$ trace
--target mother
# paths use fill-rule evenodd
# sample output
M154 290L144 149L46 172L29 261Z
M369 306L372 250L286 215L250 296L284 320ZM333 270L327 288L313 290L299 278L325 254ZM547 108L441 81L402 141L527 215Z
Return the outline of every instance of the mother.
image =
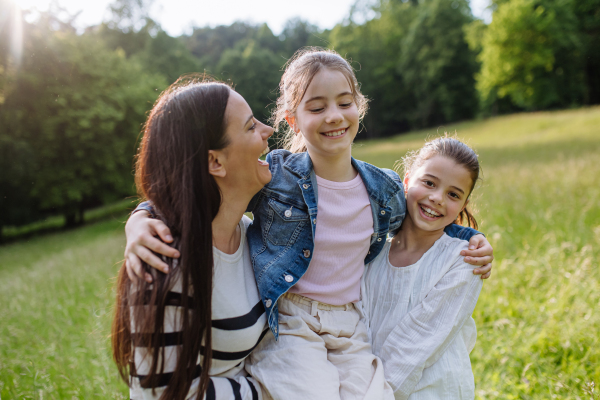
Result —
M112 334L113 354L123 379L131 386L131 399L161 398L165 399L204 398L214 398L217 391L220 399L261 398L260 388L244 371L243 360L267 331L265 314L258 294L244 232L250 220L243 215L250 200L271 178L268 164L258 159L268 147L267 142L274 130L255 119L246 101L228 86L222 83L179 80L161 95L151 112L146 124L136 166L136 182L139 193L154 203L159 218L171 229L180 255L176 270L168 275L155 272L153 282L128 278L124 266L119 273L117 307ZM170 267L176 266L174 259L164 259Z

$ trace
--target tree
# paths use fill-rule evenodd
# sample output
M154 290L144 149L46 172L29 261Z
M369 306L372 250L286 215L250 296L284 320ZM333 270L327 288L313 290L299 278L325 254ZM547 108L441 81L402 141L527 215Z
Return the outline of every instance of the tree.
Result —
M383 136L446 121L451 121L472 116L477 108L477 100L473 75L477 68L474 52L469 49L464 37L463 26L472 20L467 1L428 0L420 2L382 1L369 11L363 8L363 12L373 13L374 17L362 24L354 23L354 14L347 23L336 26L328 37L333 48L353 61L363 93L371 100L369 112L364 122L367 130L363 135L370 137Z
M574 12L578 20L578 26L580 30L580 38L583 50L584 70L586 85L586 98L585 102L589 104L596 104L600 103L600 0L573 0Z
M133 60L137 62L143 67L146 72L164 75L168 83L174 83L180 75L197 72L201 72L203 69L198 59L187 49L183 40L179 38L172 37L162 30L159 30L154 37L151 37L146 41L144 49L133 55Z
M269 50L259 46L253 39L244 43L239 43L236 48L225 50L217 67L221 78L233 82L236 90L245 98L257 118L265 120L270 115L269 106L275 103L277 93L276 90L282 73L281 69L282 59Z
M572 106L583 102L585 90L582 56L583 50L578 30L577 21L572 8L571 0L506 0L499 4L494 14L492 22L486 31L483 40L483 49L479 56L482 66L477 78L477 86L485 101L496 96L500 98L509 97L514 104L530 110Z
M417 12L403 41L398 66L405 86L414 99L407 115L414 129L448 121L471 118L477 109L477 97L474 76L477 70L475 55L469 48L465 39L464 26L473 20L468 2L464 0L430 0L419 3Z
M282 53L287 57L291 57L297 50L307 46L319 46L323 47L325 45L319 37L319 28L299 18L292 18L286 22L279 38L282 43Z
M82 221L83 210L87 207L115 200L131 193L133 188L131 161L144 116L159 92L167 83L160 77L146 73L138 64L126 60L124 51L111 51L92 35L79 36L69 31L54 31L42 20L28 26L26 30L24 61L14 83L14 89L7 98L0 114L0 123L6 130L0 151L8 156L7 163L20 172L20 179L11 185L26 188L30 206L37 212L60 212L66 216L67 224L74 224Z

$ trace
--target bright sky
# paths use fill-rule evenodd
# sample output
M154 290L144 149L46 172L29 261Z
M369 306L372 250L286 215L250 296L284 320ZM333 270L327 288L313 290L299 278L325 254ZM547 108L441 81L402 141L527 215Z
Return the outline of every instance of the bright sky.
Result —
M204 26L229 25L233 22L241 20L257 23L266 22L275 34L279 34L283 28L284 22L293 17L299 17L312 23L322 28L331 28L344 19L348 14L350 7L357 0L296 0L292 1L278 0L171 0L155 0L150 14L170 35L175 36L190 32L192 26ZM108 15L107 9L112 0L56 0L59 4L73 14L80 12L75 24L81 27L99 24ZM45 11L52 0L14 0L22 9L35 8ZM491 18L485 8L491 0L471 0L473 12L477 16L484 18L488 23Z

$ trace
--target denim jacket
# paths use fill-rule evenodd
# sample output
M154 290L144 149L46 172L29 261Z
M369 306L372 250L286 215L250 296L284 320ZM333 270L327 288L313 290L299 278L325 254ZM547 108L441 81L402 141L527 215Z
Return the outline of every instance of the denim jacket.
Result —
M254 215L254 220L248 229L247 236L258 289L267 313L269 325L277 340L278 336L278 309L277 300L293 286L306 272L313 255L315 231L318 219L317 212L318 196L315 173L308 153L293 153L283 150L274 150L268 154L266 159L270 166L272 179L252 200L248 208ZM366 188L370 200L373 216L373 233L365 264L373 260L383 248L388 232L395 233L400 227L407 211L403 185L398 175L391 170L378 168L372 165L352 158L352 165L358 172ZM478 232L473 229L452 225L445 230L450 236L468 240Z
M247 210L253 213L254 219L247 232L247 237L256 280L260 296L268 316L268 323L276 339L278 339L278 299L292 287L306 272L313 256L315 231L317 220L317 209L318 197L315 173L308 153L294 153L284 150L273 150L266 157L273 178L251 201ZM366 188L372 208L374 231L365 264L371 262L382 250L388 233L394 234L400 227L407 211L402 181L396 173L388 169L381 169L370 164L351 158L352 165L358 172ZM449 236L468 240L478 232L472 229L450 224L445 230ZM152 206L146 202L139 205L136 210L144 209L153 214Z

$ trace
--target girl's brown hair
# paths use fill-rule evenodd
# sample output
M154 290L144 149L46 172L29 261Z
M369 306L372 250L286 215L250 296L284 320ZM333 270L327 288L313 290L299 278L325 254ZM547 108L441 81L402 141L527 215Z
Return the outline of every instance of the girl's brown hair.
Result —
M347 79L357 106L360 120L364 118L368 108L368 101L361 92L353 69L345 59L335 51L316 47L309 47L298 50L286 64L286 68L279 85L279 96L270 121L276 129L284 122L286 117L295 113L307 89L315 75L324 68L341 72ZM295 153L306 151L306 146L303 136L295 133L291 126L287 125L287 128L281 140L282 147Z
M479 181L480 168L478 156L473 149L455 137L451 137L446 133L445 137L440 137L427 142L420 150L410 152L397 163L397 167L402 166L405 174L409 174L420 167L426 161L437 155L446 157L454 161L458 164L466 168L471 174L472 182L466 201L468 200L478 179ZM478 229L478 224L469 207L465 207L459 214L454 223Z
M167 386L161 399L184 399L193 380L200 375L200 386L196 399L202 399L208 387L210 366L212 358L211 335L211 303L213 274L212 221L220 208L221 196L218 185L208 170L208 152L212 149L221 149L227 146L225 112L231 89L225 84L208 81L203 78L181 78L160 95L147 120L136 163L136 185L141 196L152 201L159 216L171 230L180 254L178 264L168 259L172 272L166 275L145 266L154 277L152 285L139 278L134 282L129 280L124 265L120 270L117 285L117 300L112 329L113 357L125 382L130 383L128 375L136 375L132 346L148 348L148 354L152 357L149 375L140 378L142 387ZM163 326L165 307L174 301L168 293L179 279L182 287L181 298L176 305L182 308L180 323L181 329L176 367L167 383L163 382L165 337ZM196 364L201 351L204 356L200 366Z

